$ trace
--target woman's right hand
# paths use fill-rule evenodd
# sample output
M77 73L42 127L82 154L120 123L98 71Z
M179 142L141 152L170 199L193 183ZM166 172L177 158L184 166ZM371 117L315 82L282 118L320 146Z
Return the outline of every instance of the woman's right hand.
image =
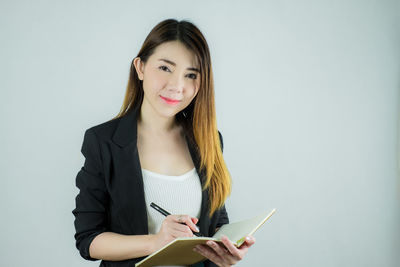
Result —
M168 215L163 221L159 232L155 236L155 251L167 244L173 240L179 237L190 237L194 236L192 232L199 232L198 226L194 225L198 222L197 218L186 215Z

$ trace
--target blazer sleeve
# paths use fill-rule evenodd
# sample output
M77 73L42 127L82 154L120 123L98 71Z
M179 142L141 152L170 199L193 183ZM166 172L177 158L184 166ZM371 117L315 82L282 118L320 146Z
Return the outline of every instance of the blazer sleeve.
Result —
M95 133L91 128L85 131L83 143L81 148L81 152L85 158L84 165L77 174L76 179L76 185L79 190L79 192L75 199L76 207L72 212L75 217L74 223L76 232L74 236L76 241L76 246L80 253L80 254L84 259L94 261L99 259L91 258L89 252L89 247L94 238L99 234L106 231L106 208L108 204L109 198L106 188L102 167L99 142Z

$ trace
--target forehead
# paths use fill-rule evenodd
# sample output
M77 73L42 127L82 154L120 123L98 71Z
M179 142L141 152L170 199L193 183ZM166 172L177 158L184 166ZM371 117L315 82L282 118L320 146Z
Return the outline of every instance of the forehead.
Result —
M151 58L152 60L157 61L161 58L168 59L174 62L179 66L186 67L194 67L198 68L198 61L196 55L191 51L184 46L185 45L178 41L172 41L166 42L161 44L157 46Z

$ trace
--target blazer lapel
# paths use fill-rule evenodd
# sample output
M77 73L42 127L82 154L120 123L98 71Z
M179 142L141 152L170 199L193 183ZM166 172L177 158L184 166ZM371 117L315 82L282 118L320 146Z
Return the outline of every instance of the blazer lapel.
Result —
M112 138L112 140L116 145L111 146L111 150L113 163L112 177L115 191L113 193L118 211L119 219L122 229L128 231L128 234L148 234L148 224L147 213L145 203L143 180L139 157L137 147L137 121L138 109L132 109L124 116L120 120Z
M130 111L119 120L118 125L112 139L115 145L111 147L112 158L113 162L112 179L111 183L117 186L111 186L111 191L118 204L121 228L128 230L130 234L148 234L148 223L146 205L145 201L143 179L137 146L137 119L140 112L139 107L130 110ZM208 235L209 221L207 212L208 194L208 190L203 190L200 216L198 224L200 231L203 235ZM205 171L200 172L199 168L200 164L197 146L186 134L185 137L194 164L200 179L203 188L205 179Z

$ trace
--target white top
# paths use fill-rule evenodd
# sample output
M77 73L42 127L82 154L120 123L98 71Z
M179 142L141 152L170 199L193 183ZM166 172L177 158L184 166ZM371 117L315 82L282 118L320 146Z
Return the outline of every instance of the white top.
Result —
M165 216L150 206L150 203L153 202L170 213L171 214L186 214L199 219L202 199L202 191L200 179L195 168L181 175L175 176L165 175L142 169L146 206L147 213L149 234L154 234L158 233Z

